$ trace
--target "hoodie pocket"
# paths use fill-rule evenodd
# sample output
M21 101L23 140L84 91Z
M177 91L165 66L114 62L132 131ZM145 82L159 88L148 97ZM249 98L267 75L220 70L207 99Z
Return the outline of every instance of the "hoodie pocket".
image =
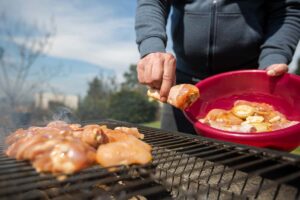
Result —
M215 42L213 52L213 65L216 67L226 67L227 69L245 65L245 63L248 63L252 60L257 59L260 51L260 46L262 42L262 29L259 23L254 18L253 20L249 19L246 20L243 15L239 14L224 14L218 13L216 18L215 37Z
M209 13L186 13L174 23L172 31L172 35L174 42L174 49L177 54L182 57L194 63L205 65L206 63L208 51L209 37L210 15Z

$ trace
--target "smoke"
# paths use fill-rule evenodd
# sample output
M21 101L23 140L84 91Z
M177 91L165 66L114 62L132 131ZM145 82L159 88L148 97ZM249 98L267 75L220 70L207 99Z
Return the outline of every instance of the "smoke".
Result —
M52 121L65 121L67 123L78 123L79 121L78 117L75 114L72 110L66 107L58 106L53 112L52 117Z

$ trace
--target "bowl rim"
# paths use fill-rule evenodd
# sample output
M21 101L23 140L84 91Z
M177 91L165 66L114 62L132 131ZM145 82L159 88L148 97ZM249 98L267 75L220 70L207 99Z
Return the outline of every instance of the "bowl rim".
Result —
M292 78L299 82L300 85L300 76L295 74L287 73L284 74L279 76L268 76L266 72L266 70L252 69L248 69L246 70L238 70L226 72L214 75L210 77L206 78L202 80L201 80L194 85L199 86L201 86L209 83L210 82L214 81L220 78L231 75L240 74L250 74L248 73L254 74L256 73L265 75L266 77L275 79L279 79L284 77L287 76L290 78Z
M275 136L275 137L285 133L286 134L290 134L294 132L297 132L297 130L300 130L300 121L299 123L286 128L280 129L274 131L253 133L249 132L243 133L245 132L239 132L227 131L215 128L212 127L201 122L195 117L190 118L192 117L191 116L188 111L189 108L188 108L184 110L184 114L189 121L193 124L194 128L198 127L202 130L206 132L206 135L220 135L232 137L243 138L251 138L256 137L254 138L269 136L267 137ZM280 76L271 77L267 75L265 70L250 69L248 70L238 70L227 72L221 73L207 78L202 80L195 84L198 88L204 86L209 83L213 81L215 81L226 76L228 76L238 74L247 74L251 73L252 74L256 73L263 74L267 77L270 78L283 78L284 76L295 79L300 85L300 76L295 74L286 73ZM191 118L195 118L194 120Z

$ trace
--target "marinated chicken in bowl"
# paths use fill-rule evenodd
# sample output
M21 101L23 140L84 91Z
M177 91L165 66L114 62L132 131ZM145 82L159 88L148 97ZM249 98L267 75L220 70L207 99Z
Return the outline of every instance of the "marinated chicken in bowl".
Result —
M266 103L251 102L243 100L236 100L233 106L230 110L220 109L213 109L209 111L207 115L203 118L199 119L199 121L212 127L218 129L226 131L239 132L268 132L277 130L289 127L295 125L299 123L299 121L291 121L286 118L283 114L275 110L274 107Z

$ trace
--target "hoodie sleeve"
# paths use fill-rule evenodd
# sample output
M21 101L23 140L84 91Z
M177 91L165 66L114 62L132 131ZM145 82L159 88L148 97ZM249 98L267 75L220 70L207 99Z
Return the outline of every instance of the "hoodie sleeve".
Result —
M265 40L261 48L261 53L259 59L259 68L264 69L269 66L273 64L277 64L282 63L288 64L291 62L295 49L300 38L300 0L266 0L267 15L266 33Z
M166 44L167 43L166 24L170 9L170 0L137 0L137 7L135 21L136 40L141 57L143 57L149 53L158 52L165 52Z

